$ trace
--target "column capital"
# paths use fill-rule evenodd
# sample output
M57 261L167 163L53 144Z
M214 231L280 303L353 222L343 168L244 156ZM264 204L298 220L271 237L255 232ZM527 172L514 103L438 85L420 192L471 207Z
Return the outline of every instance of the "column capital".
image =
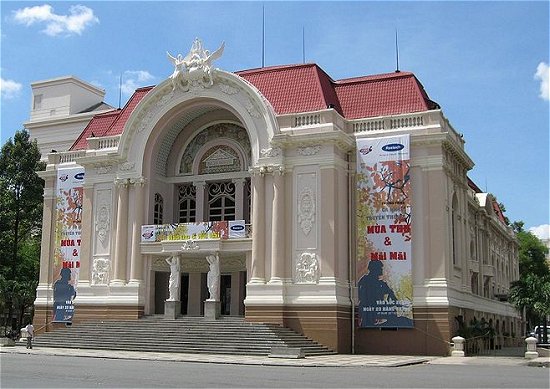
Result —
M245 183L246 179L247 178L233 178L231 181L232 183L237 184L243 185Z
M280 164L270 164L272 165L267 165L257 166L249 168L249 173L252 175L259 175L261 176L267 174L277 174L282 175L285 173L285 169L284 165Z
M130 182L131 181L127 178L115 178L114 182L117 187L123 187L125 188L129 186Z
M139 177L137 177L128 179L129 183L130 184L135 186L138 187L144 186L147 180L147 179L141 176Z

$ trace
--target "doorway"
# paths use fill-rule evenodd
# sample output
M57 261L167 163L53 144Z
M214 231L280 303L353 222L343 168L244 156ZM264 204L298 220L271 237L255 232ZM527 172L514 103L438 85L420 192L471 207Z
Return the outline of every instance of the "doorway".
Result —
M220 286L220 305L221 303L220 311L221 315L230 315L231 307L231 275L221 275Z

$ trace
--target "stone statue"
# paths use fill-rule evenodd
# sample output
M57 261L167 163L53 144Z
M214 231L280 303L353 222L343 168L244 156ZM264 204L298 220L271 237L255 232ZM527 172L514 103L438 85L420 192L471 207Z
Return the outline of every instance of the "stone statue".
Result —
M214 254L208 255L206 258L209 264L210 269L207 276L207 284L209 292L209 301L219 301L220 297L219 291L220 287L220 271L219 256L217 252Z
M217 50L212 53L203 49L202 41L196 38L193 43L190 52L184 57L179 53L176 58L167 51L167 56L174 66L174 71L170 77L172 81L173 90L180 86L186 92L190 86L198 87L196 86L209 87L213 85L212 65L215 60L222 56L224 48L224 42Z
M179 255L175 254L171 257L164 259L170 267L169 290L169 299L166 301L179 301L180 279L180 259Z

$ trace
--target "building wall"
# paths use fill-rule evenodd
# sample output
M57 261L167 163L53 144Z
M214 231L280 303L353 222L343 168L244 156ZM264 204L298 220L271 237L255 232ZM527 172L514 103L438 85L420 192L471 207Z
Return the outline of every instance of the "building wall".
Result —
M161 194L164 202L164 223L174 222L177 209L176 184L188 181L200 188L205 181L227 176L201 176L196 173L178 174L179 162L194 138L206 131L210 125L223 122L236 123L246 130L250 152L242 171L235 174L238 179L250 179L252 188L252 238L231 246L216 242L202 243L197 255L187 254L189 260L205 262L203 257L212 251L221 251L222 262L237 254L246 270L245 319L288 326L342 353L447 355L450 341L458 329L457 316L466 320L483 317L511 330L519 318L510 305L496 298L508 291L509 282L518 274L517 244L510 229L502 224L492 210L491 197L471 192L466 175L473 163L464 151L464 142L439 110L404 115L402 123L371 131L354 129L367 127L370 120L385 121L390 117L348 121L332 109L308 113L276 116L257 90L234 75L221 71L213 87L195 90L193 94L173 89L168 80L150 91L130 116L116 147L106 150L89 150L85 157L77 153L50 154L47 170L40 174L46 181L40 281L36 303L36 321L46 321L51 305L55 207L55 174L59 167L78 164L86 168L82 225L82 262L75 320L137 318L154 312L154 275L167 252L181 250L183 242L164 242L154 245L141 244L140 225L153 223L155 193ZM413 299L414 329L362 329L355 327L354 307L357 302L355 280L355 218L354 197L355 141L357 137L375 137L406 133L411 134L411 175L413 183ZM105 264L108 269L106 280L96 269ZM197 204L197 217L204 213L204 204ZM198 288L199 282L196 278L189 283ZM196 300L189 308L197 312ZM301 120L303 115L316 120ZM204 152L197 148L197 158Z

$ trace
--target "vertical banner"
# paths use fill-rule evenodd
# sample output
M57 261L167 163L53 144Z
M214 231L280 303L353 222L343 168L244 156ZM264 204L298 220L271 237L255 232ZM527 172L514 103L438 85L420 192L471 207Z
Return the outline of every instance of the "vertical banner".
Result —
M411 222L410 135L397 136L357 140L357 252L356 275L358 283L359 311L359 327L376 327L409 328L413 327L412 305L413 293L412 289L411 250L412 237Z
M81 222L83 198L84 168L80 167L58 170L56 190L56 215L53 280L53 293L54 297L53 314L52 322L72 322L74 311L73 299L76 295L76 291L80 266L81 226Z

